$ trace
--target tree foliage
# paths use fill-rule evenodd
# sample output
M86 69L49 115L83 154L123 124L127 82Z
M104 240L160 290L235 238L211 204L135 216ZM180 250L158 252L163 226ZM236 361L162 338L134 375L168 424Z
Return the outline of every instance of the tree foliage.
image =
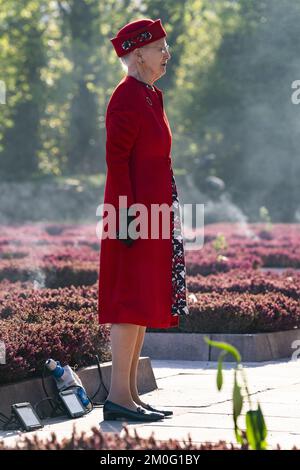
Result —
M44 175L95 174L105 171L105 110L110 95L124 73L110 41L119 29L129 21L144 17L161 18L167 33L172 55L166 74L156 84L164 90L166 107L173 134L172 156L174 163L192 177L199 190L205 193L208 181L223 182L222 190L252 219L259 217L259 207L266 206L273 220L291 221L295 219L299 202L300 160L297 155L300 127L299 108L291 103L291 83L299 78L299 63L297 46L300 5L292 0L164 0L110 0L103 2L96 0L0 0L0 80L4 81L7 89L6 104L0 104L0 179L27 179Z

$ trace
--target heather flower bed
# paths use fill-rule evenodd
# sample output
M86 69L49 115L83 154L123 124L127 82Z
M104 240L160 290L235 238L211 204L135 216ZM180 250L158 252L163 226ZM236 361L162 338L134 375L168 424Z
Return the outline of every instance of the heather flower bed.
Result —
M283 331L300 327L300 272L291 269L281 274L270 272L263 273L252 269L245 270L237 269L229 272L206 276L201 275L193 276L187 276L187 293L190 315L180 318L179 328L173 328L171 332L218 333L257 333ZM163 329L151 329L147 331L154 331L167 332Z
M58 441L56 434L52 433L51 437L45 440L37 438L37 434L33 438L25 437L13 448L17 450L146 450L186 450L242 450L241 446L231 443L226 443L224 440L217 443L206 442L202 444L193 444L191 439L188 435L184 442L180 442L174 438L164 442L155 439L154 432L150 438L140 438L137 431L135 436L130 436L127 426L124 426L125 434L121 437L119 433L104 433L100 430L94 427L89 435L83 432L79 433L74 430L72 436ZM5 443L0 441L0 451L13 449L5 445ZM245 446L243 449L248 450Z
M52 355L56 359L81 366L90 364L94 353L98 353L104 361L107 357L108 331L97 323L97 288L99 257L99 241L96 235L96 224L91 226L54 224L32 224L12 227L0 227L0 338L5 340L7 348L7 365L1 367L0 381L5 382L21 379L39 374L45 359ZM172 331L223 333L251 333L287 330L300 327L300 273L291 268L300 268L300 231L298 225L276 225L269 231L262 225L248 225L246 230L237 224L216 224L205 226L205 244L202 250L186 251L188 300L191 314L188 318L180 318L179 328ZM270 272L263 272L258 268L270 266L290 268L281 275Z
M8 279L14 282L18 280L34 280L43 287L56 287L72 285L90 285L96 282L98 275L100 242L96 234L96 224L84 226L31 224L26 226L1 227L0 238L0 280ZM291 225L278 224L273 226L272 230L265 230L262 224L249 224L246 229L236 224L214 224L205 226L205 243L203 249L192 251L187 250L186 255L187 271L189 275L201 274L206 276L220 272L228 272L234 269L255 269L263 267L300 268L300 230L298 225ZM224 238L224 242L219 240L220 236Z
M199 274L206 275L213 274L219 272L227 272L233 269L241 268L242 269L266 267L291 268L300 268L300 226L297 224L280 224L274 225L271 230L265 230L263 224L249 224L246 229L236 224L213 224L205 227L204 247L200 250L188 251L186 256L187 264L187 270L190 275L195 275Z
M59 244L49 243L46 245L29 246L0 245L0 280L7 279L13 282L18 281L35 281L42 287L59 287L84 284L88 285L96 283L98 275L97 266L98 268L99 246L97 251L91 247L85 244L78 244L73 246L63 246ZM71 240L68 241L69 245L71 244Z
M61 224L55 225L32 224L12 227L1 225L0 238L0 280L7 279L13 282L19 281L35 281L38 287L49 287L53 288L74 285L90 285L96 282L98 275L99 249L100 242L96 237L96 225L65 225Z
M208 333L257 333L287 330L300 327L300 306L299 301L288 297L280 293L272 293L256 294L229 292L221 293L210 293L194 294L193 301L189 308L191 315L182 319L180 326L180 331Z
M89 434L82 432L80 433L73 428L72 437L59 440L56 434L52 433L50 438L45 439L41 439L36 435L32 437L23 436L15 447L6 446L4 441L0 441L0 451L5 450L52 450L56 451L63 450L146 450L178 450L189 451L193 450L204 451L230 451L249 450L247 445L241 446L235 443L223 441L215 442L205 442L197 444L193 443L189 434L182 442L171 438L167 441L156 440L154 431L149 438L143 438L139 436L138 431L136 431L134 436L130 435L127 425L123 427L125 432L121 438L120 433L103 432L94 426ZM274 448L269 447L269 450L282 450L278 443ZM298 447L294 446L290 450L298 450Z
M270 292L281 293L288 297L292 298L296 300L300 299L300 272L290 269L280 274L272 272L263 272L251 269L248 270L237 269L224 273L220 273L208 276L199 275L193 276L187 276L187 286L190 293L224 293L233 292L242 294L244 293L261 294Z
M29 283L25 284L20 283L9 285L7 281L0 284L0 339L5 342L6 350L6 364L0 366L0 384L16 381L41 374L45 360L50 357L71 365L86 366L94 363L94 354L98 354L101 362L110 360L109 343L109 333L108 328L97 323L97 295L96 288L76 287L53 289L43 289L37 290L29 287Z

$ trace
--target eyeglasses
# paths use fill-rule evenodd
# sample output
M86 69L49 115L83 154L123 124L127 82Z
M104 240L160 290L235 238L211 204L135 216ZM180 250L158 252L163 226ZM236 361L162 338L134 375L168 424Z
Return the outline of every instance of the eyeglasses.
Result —
M162 54L167 53L169 53L170 47L167 43L165 46L166 47L160 48Z
M161 51L162 54L167 53L169 53L170 47L167 43L164 47L158 47L160 48L148 46L147 48L149 49L153 48L151 49L156 49L160 51Z

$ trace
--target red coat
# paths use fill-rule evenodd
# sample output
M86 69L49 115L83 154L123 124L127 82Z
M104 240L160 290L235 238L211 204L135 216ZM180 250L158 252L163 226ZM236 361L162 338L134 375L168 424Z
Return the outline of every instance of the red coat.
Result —
M117 207L119 195L127 195L127 207L136 202L143 203L149 208L151 203L172 205L171 166L171 154L172 134L164 109L162 91L154 85L155 91L151 90L143 83L131 76L125 76L116 87L109 101L106 114L106 153L107 171L104 195L104 203L109 203ZM172 241L171 237L163 239L139 238L133 242L133 246L127 246L122 240L106 238L101 239L100 254L99 287L98 305L99 323L128 323L157 328L166 328L178 325L178 316L171 316L172 270Z

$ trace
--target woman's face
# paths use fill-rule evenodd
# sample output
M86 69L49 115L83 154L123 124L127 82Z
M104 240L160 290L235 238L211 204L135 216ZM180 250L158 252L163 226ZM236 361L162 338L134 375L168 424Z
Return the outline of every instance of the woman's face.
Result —
M143 65L151 74L156 79L160 77L166 73L166 65L167 61L172 57L168 51L169 47L166 42L165 37L160 39L140 48L144 62Z

